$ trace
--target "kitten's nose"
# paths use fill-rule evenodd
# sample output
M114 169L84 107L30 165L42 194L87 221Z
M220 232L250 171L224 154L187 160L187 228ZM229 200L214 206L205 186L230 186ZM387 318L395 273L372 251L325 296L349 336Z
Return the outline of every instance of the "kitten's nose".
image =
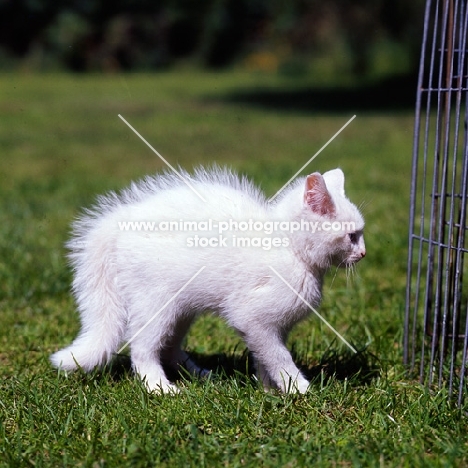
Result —
M361 252L361 258L364 258L366 255L366 251L365 250Z

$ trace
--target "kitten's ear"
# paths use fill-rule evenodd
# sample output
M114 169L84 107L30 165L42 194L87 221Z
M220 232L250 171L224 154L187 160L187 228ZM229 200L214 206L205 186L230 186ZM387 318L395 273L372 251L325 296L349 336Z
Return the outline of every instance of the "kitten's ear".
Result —
M343 171L338 168L337 169L331 170L323 174L323 176L325 183L329 190L333 192L337 193L344 197L345 196L344 185L345 179Z
M307 176L306 180L304 196L304 201L310 208L313 212L323 216L327 216L331 217L335 215L335 206L330 194L328 191L324 178L320 173L317 172Z

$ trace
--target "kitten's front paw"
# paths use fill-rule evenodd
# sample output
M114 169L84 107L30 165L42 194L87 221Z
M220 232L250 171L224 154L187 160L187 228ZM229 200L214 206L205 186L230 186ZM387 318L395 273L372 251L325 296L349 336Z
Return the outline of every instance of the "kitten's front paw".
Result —
M171 384L167 385L158 385L154 387L147 386L147 388L150 393L157 394L172 395L176 395L180 393L181 392L179 388L175 385L174 384Z
M304 394L307 392L310 384L307 380L303 379L301 379L301 382L296 381L297 385L295 387L299 393Z
M297 393L304 394L307 392L310 383L304 378L303 377L299 377L295 380L289 379L289 381L283 383L282 389L284 393Z
M152 381L145 378L144 382L145 386L149 393L158 394L162 394L175 395L180 393L180 389L175 385L169 382L162 382L161 380L157 381Z

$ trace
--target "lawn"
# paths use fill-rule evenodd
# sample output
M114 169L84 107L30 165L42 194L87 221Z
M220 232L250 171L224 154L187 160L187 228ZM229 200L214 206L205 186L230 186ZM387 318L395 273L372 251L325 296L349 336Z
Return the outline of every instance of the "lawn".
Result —
M332 102L307 98L322 95L310 82L259 74L176 72L151 75L76 76L60 75L0 75L0 338L0 466L194 466L382 466L462 466L468 464L466 405L460 409L447 398L445 390L427 389L406 375L402 363L402 339L406 272L409 190L413 124L412 103L390 107L366 102L365 88L348 89ZM324 171L339 166L345 171L347 195L361 207L366 220L367 255L350 279L343 270L329 272L320 313L361 352L353 357L332 332L313 316L293 330L289 340L296 360L314 379L306 396L263 392L250 374L249 356L242 341L218 319L205 315L191 329L186 346L198 361L216 370L208 382L179 376L182 393L176 396L149 395L130 371L124 355L111 368L86 375L80 372L65 376L50 367L48 354L71 342L80 326L70 292L71 273L66 262L64 244L69 234L69 226L82 207L91 205L99 193L120 189L139 177L165 169L164 163L117 117L120 113L172 164L190 170L199 164L224 163L251 177L271 196L355 114L356 118L303 172ZM323 92L332 99L333 88Z

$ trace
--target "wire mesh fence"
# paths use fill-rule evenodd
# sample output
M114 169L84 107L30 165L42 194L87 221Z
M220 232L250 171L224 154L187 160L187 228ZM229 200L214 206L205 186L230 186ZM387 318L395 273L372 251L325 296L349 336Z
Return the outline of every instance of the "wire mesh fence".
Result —
M417 91L412 171L409 242L404 341L404 360L411 372L416 373L422 383L432 386L447 386L449 392L461 405L467 384L468 310L468 238L467 213L468 183L468 79L467 35L468 17L467 0L426 0L423 40Z

